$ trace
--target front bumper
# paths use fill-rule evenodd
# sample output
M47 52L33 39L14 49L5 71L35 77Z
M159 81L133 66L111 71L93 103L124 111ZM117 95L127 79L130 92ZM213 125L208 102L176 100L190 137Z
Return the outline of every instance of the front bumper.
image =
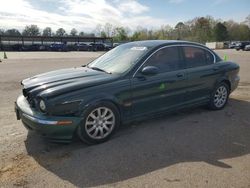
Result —
M67 117L59 116L51 116L45 115L31 108L28 102L24 96L20 95L17 99L16 103L15 104L15 108L17 119L20 119L28 130L36 131L37 132L43 136L51 140L60 141L67 141L72 139L76 130L76 129L81 122L82 122L82 118L78 117L71 117L65 116ZM59 123L61 122L66 122L65 124Z

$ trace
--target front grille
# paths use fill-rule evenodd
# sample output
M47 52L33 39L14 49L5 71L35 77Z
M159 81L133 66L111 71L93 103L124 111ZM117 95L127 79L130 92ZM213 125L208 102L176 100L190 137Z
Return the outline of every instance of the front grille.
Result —
M22 91L23 93L24 98L25 97L29 104L31 106L29 107L36 108L37 104L35 103L37 102L35 98L30 92L31 89L29 88L30 89L25 88L24 87Z
M35 103L34 99L31 94L28 93L27 89L23 89L22 91L24 96L25 96L27 100L31 107L35 107Z
M27 90L25 89L22 90L24 96L27 97Z
M29 102L30 106L34 108L35 106L35 102L34 98L30 95L29 95L26 97L28 102Z

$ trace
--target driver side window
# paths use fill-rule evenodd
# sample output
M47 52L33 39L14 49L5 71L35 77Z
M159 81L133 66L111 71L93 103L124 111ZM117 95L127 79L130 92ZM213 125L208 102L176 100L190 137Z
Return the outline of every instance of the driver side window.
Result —
M178 47L167 47L158 51L151 56L144 65L143 67L150 66L154 66L158 68L160 72L161 73L173 71L175 71L183 68L182 63L181 59L180 61L179 51Z

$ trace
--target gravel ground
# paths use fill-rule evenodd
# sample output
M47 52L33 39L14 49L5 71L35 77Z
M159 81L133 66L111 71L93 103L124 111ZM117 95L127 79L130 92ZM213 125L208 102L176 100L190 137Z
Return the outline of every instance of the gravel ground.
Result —
M0 187L93 187L97 186L104 187L213 187L241 187L250 188L250 73L250 52L237 52L233 50L218 50L218 54L223 57L226 53L229 60L235 61L241 65L240 73L241 81L237 90L231 94L229 102L226 108L220 111L210 111L202 107L194 109L180 111L157 119L134 123L123 127L111 140L103 144L92 146L87 146L78 140L66 145L47 142L34 133L28 133L20 121L17 121L14 112L14 102L21 90L20 81L25 78L40 73L61 68L79 66L100 55L100 53L86 52L57 52L27 52L23 53L7 52L8 59L0 63L0 128Z

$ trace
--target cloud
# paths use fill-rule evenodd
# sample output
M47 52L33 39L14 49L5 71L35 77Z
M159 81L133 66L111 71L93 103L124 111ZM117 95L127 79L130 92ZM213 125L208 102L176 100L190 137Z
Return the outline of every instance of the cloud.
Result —
M170 0L167 2L174 4L179 4L185 1L186 0Z
M4 1L0 7L0 27L7 29L10 28L14 28L23 29L25 25L36 24L41 28L50 27L55 30L61 27L65 28L69 32L72 28L76 28L79 31L92 32L95 28L97 24L111 23L112 25L119 26L130 27L132 30L138 26L141 26L150 28L159 27L167 22L165 20L143 15L143 14L151 9L135 0L115 0L111 1L103 0L60 0L56 1L48 0L40 0L40 2L46 2L46 6L54 5L52 7L57 7L56 10L50 11L43 7L34 7L31 0L12 0L10 1Z
M140 14L149 10L149 7L143 5L134 0L126 0L128 1L120 2L120 5L118 7L119 10L125 13L128 12L132 14Z

